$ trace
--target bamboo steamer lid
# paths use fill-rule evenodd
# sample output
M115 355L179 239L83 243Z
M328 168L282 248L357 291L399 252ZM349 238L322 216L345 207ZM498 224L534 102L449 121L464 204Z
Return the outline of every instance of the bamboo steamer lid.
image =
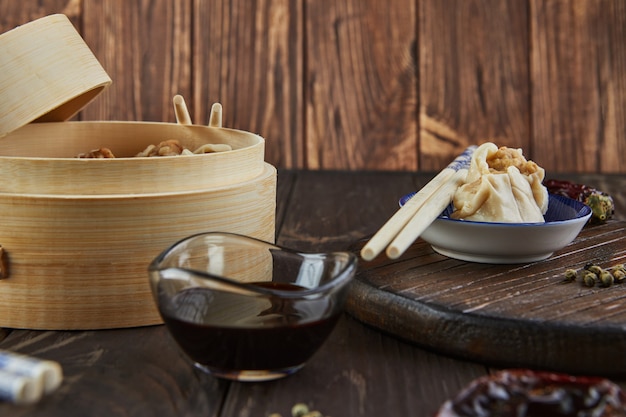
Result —
M64 121L70 118L90 102L104 89L111 84L111 80L100 64L67 17L61 14L55 14L38 19L13 29L0 35L0 138L20 127L32 122L43 122Z

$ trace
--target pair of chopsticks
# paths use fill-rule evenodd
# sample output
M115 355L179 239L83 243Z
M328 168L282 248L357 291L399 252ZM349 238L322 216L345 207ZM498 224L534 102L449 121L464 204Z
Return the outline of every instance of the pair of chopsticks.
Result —
M173 101L176 119L178 124L185 125L191 125L192 121L186 104L183 96L179 95L174 95ZM215 103L212 105L209 123L209 127L222 127L222 107L220 103Z
M361 250L361 257L368 261L372 260L386 248L386 253L389 258L395 259L401 256L408 248L441 213L450 203L458 187L465 181L472 156L477 146L470 146L460 155L404 204L376 233Z

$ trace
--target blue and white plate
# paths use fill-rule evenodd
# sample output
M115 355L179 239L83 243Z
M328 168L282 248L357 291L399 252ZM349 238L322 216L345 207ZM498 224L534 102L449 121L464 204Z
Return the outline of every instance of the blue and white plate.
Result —
M556 251L563 248L575 239L589 219L592 213L589 207L577 201L563 196L550 194L548 211L544 216L546 223L494 223L452 219L449 217L453 210L452 204L422 233L421 238L428 242L436 252L452 258L474 262L503 264L535 262L548 258ZM404 205L415 193L410 193L399 199L400 206Z

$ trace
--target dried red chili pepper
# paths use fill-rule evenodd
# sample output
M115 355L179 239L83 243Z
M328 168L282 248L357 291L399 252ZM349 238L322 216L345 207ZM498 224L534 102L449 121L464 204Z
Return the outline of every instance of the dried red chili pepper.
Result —
M626 417L626 396L619 386L606 379L597 377L580 377L549 372L520 369L502 371L476 379L455 398L444 403L435 417L554 417L563 416L590 417L594 416L611 417Z
M611 196L606 193L589 186L564 180L549 179L544 181L544 185L547 189L549 193L566 196L583 203L589 206L592 211L592 215L590 219L590 223L603 223L610 219L614 214L614 202Z

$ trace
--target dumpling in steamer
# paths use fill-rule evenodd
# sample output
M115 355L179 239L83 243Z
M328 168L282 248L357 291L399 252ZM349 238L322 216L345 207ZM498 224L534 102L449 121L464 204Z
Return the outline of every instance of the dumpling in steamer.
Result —
M495 144L488 142L478 147L473 155L465 183L458 188L453 198L454 211L451 216L457 219L463 219L477 221L515 223L542 223L548 207L548 191L542 183L545 175L545 170L532 161L527 161L523 155L521 150L504 147L498 148Z

